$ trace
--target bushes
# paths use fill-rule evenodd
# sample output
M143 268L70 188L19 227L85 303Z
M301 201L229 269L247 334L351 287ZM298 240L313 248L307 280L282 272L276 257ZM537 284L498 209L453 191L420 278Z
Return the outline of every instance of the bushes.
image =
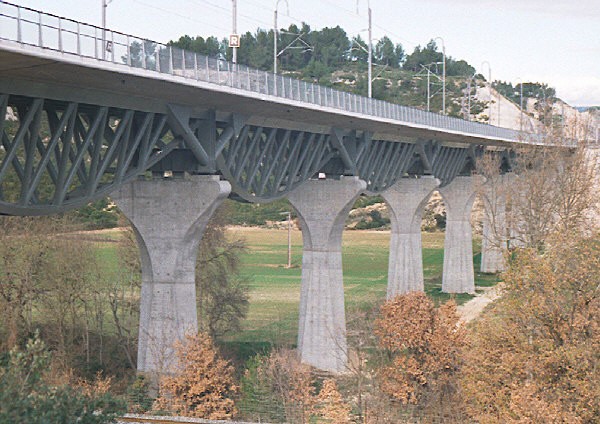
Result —
M534 249L520 250L513 254L509 270L504 275L506 288L504 296L475 326L470 336L470 348L467 352L462 384L469 413L479 422L544 422L595 423L600 415L600 387L598 383L598 371L600 364L600 327L597 320L600 315L600 298L598 289L600 280L600 237L575 240L571 237L546 243L545 252L540 255Z
M202 333L193 335L188 335L184 341L177 344L175 349L177 360L171 375L166 375L161 379L159 387L160 394L155 403L154 408L170 412L177 415L215 419L228 419L232 417L235 411L232 398L238 389L233 380L233 368L228 361L221 359L210 337Z
M95 384L80 382L79 387L70 387L65 385L55 386L50 385L46 382L44 374L47 370L50 362L50 356L44 343L37 337L28 341L24 350L16 348L12 349L0 367L0 423L57 424L71 424L75 422L86 424L99 424L113 422L115 418L125 413L125 403L109 394L107 381Z

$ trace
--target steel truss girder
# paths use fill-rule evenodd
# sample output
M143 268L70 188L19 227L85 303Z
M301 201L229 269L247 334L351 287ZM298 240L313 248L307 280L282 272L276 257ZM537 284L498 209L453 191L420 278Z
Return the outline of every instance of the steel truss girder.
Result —
M202 173L217 173L217 158L223 151L228 143L233 139L238 137L244 125L245 119L242 115L231 114L222 122L218 122L215 110L208 110L198 116L192 117L192 110L188 107L176 105L167 105L168 111L168 122L174 133L182 137L186 146L193 154L198 162Z
M335 127L332 131L332 141L342 161L346 174L358 176L367 183L366 192L372 194L378 193L388 188L404 175L418 158L416 154L416 147L414 143L379 140L373 140L371 134L367 132L359 134L355 131L344 131Z
M233 138L221 149L221 153L217 158L218 171L232 184L232 191L247 201L256 202L266 202L281 198L320 171L325 164L335 155L330 134L322 134L293 130L246 125L241 130L238 136Z
M168 126L166 115L85 104L4 94L0 94L0 214L21 215L39 215L55 213L82 206L93 200L104 196L148 169L181 144L181 139L173 135ZM18 118L12 121L6 117L9 109Z
M430 174L440 179L442 185L448 184L455 176L469 172L484 148L447 146L437 142L420 140L408 142L374 140L369 132L334 128L328 133L317 133L247 124L244 116L219 114L213 110L199 112L184 106L168 105L166 113L154 113L0 93L0 214L27 215L49 214L84 205L95 199L106 195L126 182L147 171L158 172L162 171L220 174L231 183L233 192L243 199L253 202L268 202L282 197L319 172L358 176L367 182L367 192L374 194L387 189L407 173ZM18 118L14 121L7 119L9 109Z
M417 142L417 150L422 162L424 173L430 174L440 180L440 186L444 186L450 183L456 176L471 171L474 167L476 157L481 149L467 146L463 147L448 146L438 142L433 141Z

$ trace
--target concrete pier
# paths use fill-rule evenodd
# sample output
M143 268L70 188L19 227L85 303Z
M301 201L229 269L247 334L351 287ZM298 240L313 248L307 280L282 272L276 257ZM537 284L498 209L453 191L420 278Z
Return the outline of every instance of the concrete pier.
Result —
M138 351L138 371L148 373L161 373L167 371L173 360L173 344L188 332L197 333L197 319L195 277L195 267L199 244L206 225L214 211L230 192L230 183L219 180L219 176L189 176L184 179L139 180L125 185L111 197L132 223L141 253L142 281Z
M341 244L345 220L355 200L366 187L366 183L356 177L342 177L338 180L328 179L310 180L292 192L288 198L298 214L301 225L303 241L302 279L300 304L298 348L301 361L320 369L332 372L341 372L345 370L347 359L346 328L345 318Z
M444 248L444 258L442 284L442 291L446 293L475 293L472 242L472 230L470 220L471 213L476 193L474 187L473 177L458 176L451 183L439 189L445 203L447 215Z
M423 177L421 178L403 178L381 194L385 199L390 212L391 228L390 248L388 274L387 299L392 298L397 295L413 291L424 291L422 254L421 225L423 211L432 192L439 184L438 180L432 177Z
M484 209L481 260L480 271L486 273L494 273L504 271L506 268L505 258L504 254L506 249L507 234L506 215L506 205L504 193L490 192L484 187Z

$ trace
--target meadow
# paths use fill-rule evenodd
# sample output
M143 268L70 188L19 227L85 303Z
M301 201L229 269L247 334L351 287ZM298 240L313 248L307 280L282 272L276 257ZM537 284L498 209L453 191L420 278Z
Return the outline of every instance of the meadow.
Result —
M227 337L226 342L253 350L262 345L293 346L296 340L300 291L302 251L302 239L300 231L292 230L292 267L287 269L287 230L252 227L230 227L228 233L233 237L244 238L248 248L242 259L241 273L249 281L250 307L241 332ZM385 299L387 279L390 231L348 231L343 234L343 265L345 300L347 315L351 315L354 310L374 308ZM452 296L459 304L473 297L465 294L453 296L441 292L444 233L440 232L422 233L425 288L427 293L438 302L447 300ZM476 286L488 286L497 282L497 276L478 273L480 254L480 240L474 240Z

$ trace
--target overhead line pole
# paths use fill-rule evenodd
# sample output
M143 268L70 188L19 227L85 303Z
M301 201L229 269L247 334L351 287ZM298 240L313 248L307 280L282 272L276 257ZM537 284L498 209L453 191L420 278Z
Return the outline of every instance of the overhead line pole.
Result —
M287 9L289 16L289 3L285 0L277 0L274 12L274 46L273 61L274 59L273 70L274 74L277 74L277 69L278 65L277 61L278 53L278 32L279 34L278 25L278 6L281 1L285 1Z
M444 39L441 37L437 37L433 40L439 39L442 43L443 63L442 68L443 66L443 70L442 85L443 86L442 95L442 114L446 115L446 52Z
M108 5L113 1L111 0L102 0L102 59L105 60L106 58L106 23L107 9Z
M369 1L368 14L368 81L369 79L368 88L368 97L372 99L372 10L370 6L370 2Z
M368 97L372 99L372 10L370 4L370 0L367 0L368 6ZM358 12L359 0L357 0L357 14Z

